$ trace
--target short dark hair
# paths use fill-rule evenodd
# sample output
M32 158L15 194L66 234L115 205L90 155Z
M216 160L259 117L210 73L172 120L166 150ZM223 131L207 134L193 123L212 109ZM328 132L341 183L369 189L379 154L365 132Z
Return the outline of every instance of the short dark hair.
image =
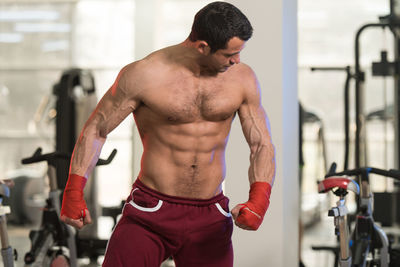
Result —
M231 4L224 2L217 1L209 4L196 13L189 38L192 41L202 40L207 42L211 49L212 53L218 50L226 47L228 41L233 37L237 37L244 41L246 41L252 37L253 29L247 17L237 8Z

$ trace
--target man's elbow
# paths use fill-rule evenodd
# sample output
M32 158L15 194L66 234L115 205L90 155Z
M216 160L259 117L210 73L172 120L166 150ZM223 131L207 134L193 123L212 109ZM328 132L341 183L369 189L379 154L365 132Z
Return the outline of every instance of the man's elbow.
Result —
M85 125L81 133L81 138L85 138L96 139L102 141L104 141L107 137L108 132L107 131L105 128L100 126L102 125L89 121L85 124Z

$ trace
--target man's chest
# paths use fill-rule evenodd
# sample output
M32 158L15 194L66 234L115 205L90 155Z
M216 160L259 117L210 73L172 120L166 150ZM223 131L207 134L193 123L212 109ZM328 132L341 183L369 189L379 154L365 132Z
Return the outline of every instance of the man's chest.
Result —
M151 87L143 94L142 101L149 109L169 121L182 123L187 122L192 122L197 120L218 121L225 120L232 116L238 109L243 100L241 88L237 85L231 83L223 82L181 80L164 84L156 87Z

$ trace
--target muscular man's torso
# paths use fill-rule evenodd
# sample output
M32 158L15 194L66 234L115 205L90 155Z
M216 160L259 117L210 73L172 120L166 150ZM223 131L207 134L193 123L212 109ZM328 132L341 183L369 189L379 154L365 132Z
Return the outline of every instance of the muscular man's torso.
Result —
M144 60L139 67L145 70L134 86L141 88L137 98L139 103L134 112L134 116L144 149L141 161L141 170L139 177L143 183L156 190L169 195L197 198L209 198L221 192L221 184L225 176L225 149L232 121L243 100L243 91L239 69L243 68L242 64L231 67L228 71L216 75L196 76L180 62L173 61L168 53L168 48Z

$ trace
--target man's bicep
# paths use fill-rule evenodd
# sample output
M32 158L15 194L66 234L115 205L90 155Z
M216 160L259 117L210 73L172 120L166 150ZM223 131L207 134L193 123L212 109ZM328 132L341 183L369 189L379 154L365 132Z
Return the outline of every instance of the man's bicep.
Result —
M241 123L243 131L247 141L251 145L263 144L270 139L269 127L269 123L267 115L261 103L261 92L259 84L255 75L252 71L249 77L248 82L244 90L244 98L243 102L240 107L238 113Z
M101 137L106 137L108 133L112 131L116 127L130 114L136 109L139 103L138 97L135 95L134 88L129 88L125 80L128 78L121 76L122 70L115 82L111 87L104 95L97 105L95 110L92 114L90 120L89 118L88 124L92 124L96 125L96 129L98 130Z
M134 100L129 100L121 98L117 94L113 96L111 88L103 97L98 104L95 110L92 115L93 117L91 122L96 124L100 135L104 137L114 129L130 114L134 111L136 104Z

